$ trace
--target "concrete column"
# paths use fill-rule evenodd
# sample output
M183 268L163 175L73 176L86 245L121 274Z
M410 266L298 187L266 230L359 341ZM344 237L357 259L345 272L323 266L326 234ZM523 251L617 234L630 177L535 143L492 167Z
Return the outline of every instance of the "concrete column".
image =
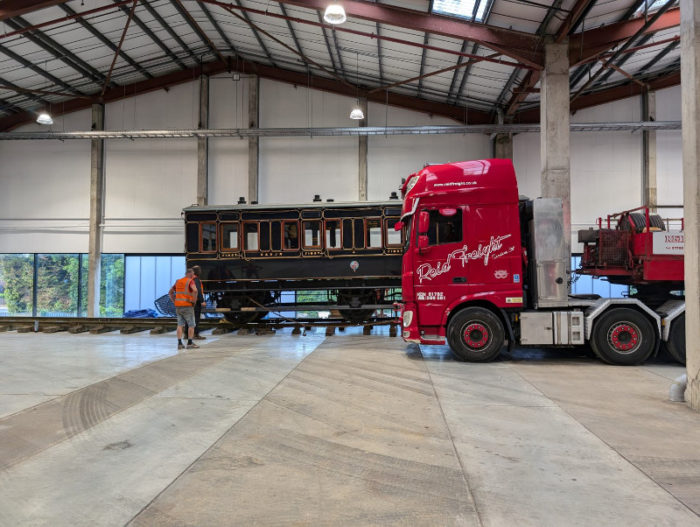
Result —
M642 134L643 170L643 203L655 212L657 207L657 169L656 146L656 131L644 130ZM642 119L645 121L652 121L656 120L656 101L655 92L645 90L642 95Z
M685 397L690 407L700 411L700 264L698 257L700 246L700 100L700 4L695 0L681 0L681 19L680 30L681 36L682 116L685 242L686 354L688 382Z
M197 184L197 201L198 205L203 206L208 204L208 163L209 157L208 153L209 145L209 138L198 138L198 161ZM200 91L199 118L198 129L209 129L209 75L200 75Z
M559 198L563 201L564 233L568 251L570 251L571 233L570 188L570 142L569 138L570 112L568 41L560 43L545 43L545 67L541 77L540 131L541 159L541 193L543 197Z
M88 265L88 298L87 311L88 317L99 317L101 273L102 229L104 218L104 186L105 178L104 155L104 139L92 139L91 144L90 206ZM92 130L104 130L104 104L92 104Z
M249 148L248 153L249 157L248 164L248 201L258 201L259 185L259 138L255 137L250 137L248 141ZM259 128L259 76L252 76L249 80L249 128Z
M358 197L359 201L367 201L368 191L368 163L367 159L368 151L368 136L359 136L358 161ZM359 127L366 127L368 120L368 107L366 98L359 98L359 108L363 111L365 118L359 122Z
M493 146L493 154L494 158L507 159L513 159L513 134L501 133L503 134L495 134L492 142Z

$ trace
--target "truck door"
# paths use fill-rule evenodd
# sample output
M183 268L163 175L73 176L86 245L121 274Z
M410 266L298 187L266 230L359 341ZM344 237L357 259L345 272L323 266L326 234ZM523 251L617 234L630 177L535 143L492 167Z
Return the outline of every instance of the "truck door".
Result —
M467 283L467 261L459 256L464 252L464 228L462 207L430 207L423 210L429 217L427 233L418 233L427 237L427 245L416 250L416 262L414 278L416 303L421 326L439 326L448 300L462 289L459 285Z

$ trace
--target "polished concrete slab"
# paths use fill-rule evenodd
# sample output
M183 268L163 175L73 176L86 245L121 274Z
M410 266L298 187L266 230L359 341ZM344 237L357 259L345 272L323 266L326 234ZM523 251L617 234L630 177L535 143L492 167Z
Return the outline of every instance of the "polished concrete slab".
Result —
M11 525L435 525L700 525L700 416L681 404L667 402L668 386L683 368L663 361L634 368L611 367L573 353L516 352L513 357L486 365L453 362L446 348L412 346L379 332L365 337L356 330L326 338L322 333L210 337L199 350L177 353L172 336L128 335L2 334L0 342L0 525Z

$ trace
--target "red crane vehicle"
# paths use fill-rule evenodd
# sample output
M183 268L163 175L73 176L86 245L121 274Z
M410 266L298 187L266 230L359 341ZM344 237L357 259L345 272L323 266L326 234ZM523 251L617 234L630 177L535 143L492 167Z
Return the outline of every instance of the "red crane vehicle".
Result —
M546 198L530 199L519 196L514 169L511 160L493 159L428 166L409 177L402 187L404 201L401 220L395 228L404 230L405 248L402 264L402 335L405 341L428 344L448 344L456 356L465 361L488 361L497 357L507 339L510 346L569 347L588 344L601 360L616 364L638 364L657 352L662 343L678 361L685 362L683 279L683 241L682 219L678 230L669 230L670 223L644 209L628 211L600 220L597 229L579 231L579 242L584 245L579 273L607 278L610 282L630 285L635 294L615 299L569 294L571 256L566 243L561 199Z

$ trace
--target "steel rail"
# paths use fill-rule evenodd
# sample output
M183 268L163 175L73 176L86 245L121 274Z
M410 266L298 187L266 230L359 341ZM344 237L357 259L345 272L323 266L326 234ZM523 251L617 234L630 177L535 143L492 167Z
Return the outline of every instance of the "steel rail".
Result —
M362 127L304 128L262 128L151 130L91 131L0 132L0 140L37 140L106 139L144 139L230 137L236 137L243 139L250 137L307 137L342 136L416 135L517 133L540 132L540 124L485 124L483 125ZM681 130L681 121L643 121L639 122L571 123L570 128L571 132L637 131L646 130Z

